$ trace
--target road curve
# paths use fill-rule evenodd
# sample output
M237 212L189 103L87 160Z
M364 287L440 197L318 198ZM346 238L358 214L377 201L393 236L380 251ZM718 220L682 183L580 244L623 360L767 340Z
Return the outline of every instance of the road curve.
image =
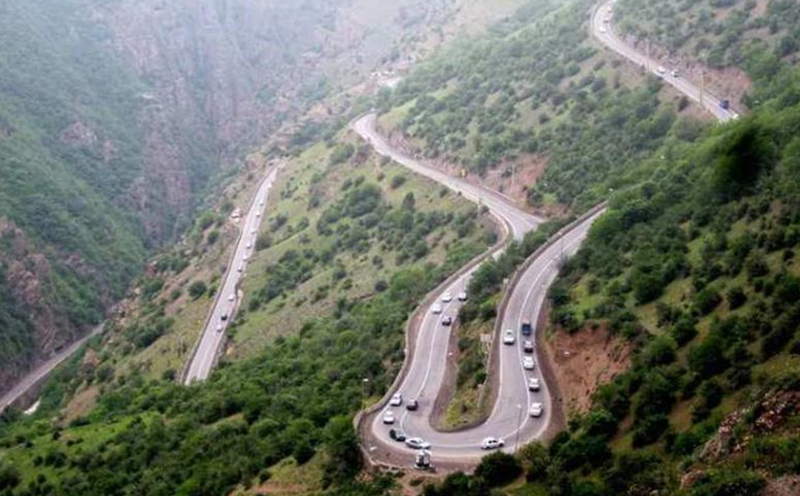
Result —
M613 24L613 10L616 0L610 0L600 4L592 13L591 24L591 30L596 39L618 54L641 67L645 68L672 86L702 107L720 121L724 122L739 117L735 111L721 108L721 100L707 91L703 91L698 86L681 75L672 75L672 68L664 67L662 72L658 69L663 67L659 62L639 52L625 42L616 34Z
M523 320L537 321L548 289L557 276L559 260L576 252L594 220L604 212L602 208L565 231L559 240L542 249L520 276L509 297L501 328L513 330L517 340L513 346L498 344L499 370L497 399L492 412L484 423L473 428L454 433L440 432L431 424L433 406L444 381L451 327L441 325L443 316L457 317L460 304L455 296L465 290L476 266L435 290L436 299L427 300L418 320L414 321L415 344L407 358L406 373L391 392L400 392L405 400L418 399L419 410L408 412L404 406L394 407L386 406L386 400L361 418L362 442L365 448L378 462L405 463L413 456L413 451L389 438L389 428L402 428L409 437L421 437L430 443L434 462L474 464L486 453L480 449L481 441L488 436L501 437L506 441L506 450L511 451L541 435L550 423L552 409L550 391L538 372L538 349L533 354L537 367L529 372L522 367L522 351L519 329ZM519 238L536 227L539 221L514 205L506 198L489 190L442 173L392 148L375 129L375 115L369 115L358 120L352 127L378 151L411 169L463 194L467 198L485 204L493 214L509 225L515 238ZM532 418L528 413L531 402L543 402L544 412L541 418ZM528 377L540 377L542 386L539 392L528 392L527 383ZM393 426L383 424L383 412L391 409L397 418ZM442 305L442 313L434 313L434 304ZM447 292L453 297L452 301L443 301L442 297Z
M274 168L262 180L247 212L241 220L240 234L227 268L223 283L208 314L202 333L194 349L189 362L185 369L183 381L186 385L207 379L215 365L218 351L225 336L225 330L232 320L239 302L239 296L237 292L238 282L245 272L248 259L253 253L260 224L270 190L277 176L279 168Z

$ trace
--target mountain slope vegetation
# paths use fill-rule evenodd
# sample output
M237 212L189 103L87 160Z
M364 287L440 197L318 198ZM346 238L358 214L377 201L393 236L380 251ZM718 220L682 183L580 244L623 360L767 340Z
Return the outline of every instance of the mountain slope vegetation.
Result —
M4 299L0 319L0 383L2 391L28 369L98 323L141 274L147 258L191 229L197 209L208 206L210 195L240 169L242 153L281 126L291 127L293 121L327 96L344 91L383 64L389 68L408 62L403 48L422 53L448 37L431 26L449 27L449 22L467 23L464 17L481 10L489 19L513 7L514 2L495 8L480 2L426 2L394 0L379 11L363 0L311 1L300 4L270 1L193 2L70 0L60 2L11 0L0 6L0 233L4 242L0 255ZM347 106L356 97L350 94L336 105Z

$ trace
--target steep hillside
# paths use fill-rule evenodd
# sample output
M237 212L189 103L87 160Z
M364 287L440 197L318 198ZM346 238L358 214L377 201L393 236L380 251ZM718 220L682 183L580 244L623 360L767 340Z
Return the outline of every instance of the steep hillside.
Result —
M236 169L242 152L322 99L366 77L371 69L410 63L405 53L423 53L448 37L457 26L475 28L513 8L514 1L495 8L482 2L394 0L378 9L363 0L312 1L299 4L273 1L127 1L69 0L57 3L13 0L0 6L0 211L2 290L1 326L9 330L0 337L0 391L33 364L54 352L100 321L112 303L118 300L143 268L145 258L165 243L173 242L192 225L195 209ZM476 12L485 12L486 19L474 20Z
M800 52L800 4L795 0L703 0L683 2L673 1L648 2L637 0L621 0L616 4L614 19L621 32L627 35L630 41L649 51L652 55L661 57L665 64L677 68L695 81L699 81L704 73L705 84L720 96L746 108L757 104L749 93L752 87L750 80L773 76L780 62L795 64Z
M609 191L639 181L637 163L661 144L671 131L691 141L702 126L686 101L636 69L611 55L589 37L587 14L595 3L583 0L564 4L544 1L508 20L489 35L451 46L419 68L392 93L383 95L381 124L388 133L402 134L410 146L442 162L443 168L469 172L491 185L546 211L563 211L564 207L580 211L606 197Z

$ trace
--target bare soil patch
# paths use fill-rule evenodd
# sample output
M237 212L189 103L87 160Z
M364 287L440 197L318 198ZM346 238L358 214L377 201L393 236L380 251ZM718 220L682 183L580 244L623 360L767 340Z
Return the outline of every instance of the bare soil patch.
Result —
M553 363L553 370L563 401L562 406L567 417L573 414L585 412L591 406L591 397L598 386L608 382L629 368L632 351L631 347L620 338L612 335L606 326L601 326L596 329L586 328L572 334L559 330L551 335L546 341L546 351Z

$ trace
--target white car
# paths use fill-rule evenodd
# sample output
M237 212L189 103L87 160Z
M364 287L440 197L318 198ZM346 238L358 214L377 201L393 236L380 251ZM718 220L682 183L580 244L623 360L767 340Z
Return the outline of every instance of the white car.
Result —
M442 297L442 301L446 303L448 303L452 301L452 296L450 292L445 292L443 296Z
M529 411L530 416L533 417L537 417L537 418L541 416L543 412L543 407L542 403L536 402L531 404Z
M244 264L242 264L238 267L237 271L241 273L242 271L243 273L244 268Z
M414 437L406 439L405 444L409 447L413 449L427 449L431 447L430 443L421 438L417 437Z
M251 244L249 241L246 245L246 249L250 249L252 245Z
M219 323L216 329L217 332L220 333L223 331L223 326L220 324Z
M607 31L605 27L600 27L599 30L602 33L606 33Z
M441 304L437 303L432 306L432 312L435 314L441 314L443 310L443 308Z
M679 70L672 70L671 72L671 76L674 78L678 78L680 75L678 71Z
M533 357L528 356L524 356L522 362L523 368L526 370L533 370L535 367L535 363Z
M457 297L458 300L462 302L463 302L467 301L468 297L467 292L460 292Z
M259 203L260 206L264 206L264 200L261 200Z
M486 437L481 443L481 449L486 450L498 449L504 446L504 441L502 438Z
M399 393L395 393L390 400L389 404L392 406L398 406L402 405L403 399L402 395Z
M515 336L513 330L509 329L507 329L504 333L503 342L504 344L509 345L513 345L515 342Z
M261 214L260 212L256 212L256 217L259 218L260 218Z
M531 377L528 381L528 390L531 391L535 392L540 390L540 381L539 379L535 377Z
M393 424L395 421L394 413L390 410L386 410L383 415L382 419L384 424Z
M661 75L665 74L666 73L666 69L662 66L658 66L656 70L657 73Z
M235 299L235 294L231 294L230 296L229 294L228 300L229 302L233 302Z

